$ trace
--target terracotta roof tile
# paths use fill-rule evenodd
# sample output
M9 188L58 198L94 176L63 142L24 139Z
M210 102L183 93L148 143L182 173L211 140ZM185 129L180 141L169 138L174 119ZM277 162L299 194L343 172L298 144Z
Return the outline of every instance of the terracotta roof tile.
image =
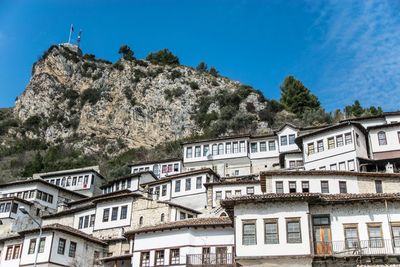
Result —
M173 222L144 227L138 229L132 230L125 232L125 235L128 236L136 234L143 233L159 231L178 229L182 228L197 227L205 227L228 226L232 226L232 220L228 217L219 217L217 218L200 218L190 219Z

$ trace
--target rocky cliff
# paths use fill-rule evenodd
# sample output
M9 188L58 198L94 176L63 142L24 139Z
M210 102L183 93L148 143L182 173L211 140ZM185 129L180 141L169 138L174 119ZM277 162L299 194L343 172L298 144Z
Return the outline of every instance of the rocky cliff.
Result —
M267 120L260 116L268 104L260 93L249 87L229 79L181 65L157 65L144 60L122 58L115 63L97 59L92 55L84 54L76 47L64 45L51 47L33 66L31 79L22 95L18 98L14 111L16 117L26 125L25 135L33 139L38 138L52 144L62 141L72 143L75 148L82 148L87 153L95 153L107 151L111 154L129 148L154 146L162 142L179 139L201 134L216 135L232 132L259 131L269 131Z

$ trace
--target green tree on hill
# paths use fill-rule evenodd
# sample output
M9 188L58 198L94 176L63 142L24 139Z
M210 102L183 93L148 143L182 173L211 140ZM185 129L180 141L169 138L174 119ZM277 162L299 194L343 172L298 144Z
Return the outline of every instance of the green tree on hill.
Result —
M146 57L146 61L147 60L154 64L161 65L180 65L179 58L172 53L172 52L167 49L163 49L157 52L151 53Z
M125 45L122 45L119 49L118 53L126 60L134 60L134 53L129 46Z
M317 97L313 94L311 92L308 88L303 85L303 83L292 76L286 77L281 86L281 97L280 102L285 108L287 110L297 115L297 116L301 116L306 110L315 110L321 108L320 103Z

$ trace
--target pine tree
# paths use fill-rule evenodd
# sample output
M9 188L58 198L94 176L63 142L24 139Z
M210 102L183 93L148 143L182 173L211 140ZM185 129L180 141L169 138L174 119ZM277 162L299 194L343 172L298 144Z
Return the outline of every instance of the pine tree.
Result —
M200 62L196 68L196 70L197 70L201 72L207 72L208 68L207 64L204 62Z
M126 60L134 60L134 53L129 46L125 45L122 45L119 49L118 53L122 55L122 57Z

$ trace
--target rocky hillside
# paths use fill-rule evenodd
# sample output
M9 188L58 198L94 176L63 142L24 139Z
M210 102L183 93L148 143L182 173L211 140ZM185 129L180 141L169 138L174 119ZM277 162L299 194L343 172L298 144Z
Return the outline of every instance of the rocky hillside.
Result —
M262 115L268 104L260 93L249 87L223 77L176 64L154 64L148 61L136 59L132 57L123 57L115 63L97 59L92 55L83 55L81 51L71 46L52 46L33 66L31 79L22 95L17 99L14 114L26 127L24 134L31 139L42 139L48 144L56 144L60 141L70 143L77 148L81 148L87 153L107 152L111 154L120 152L129 148L154 146L163 142L190 137L194 135L217 135L229 132L257 131L268 131L268 118Z

